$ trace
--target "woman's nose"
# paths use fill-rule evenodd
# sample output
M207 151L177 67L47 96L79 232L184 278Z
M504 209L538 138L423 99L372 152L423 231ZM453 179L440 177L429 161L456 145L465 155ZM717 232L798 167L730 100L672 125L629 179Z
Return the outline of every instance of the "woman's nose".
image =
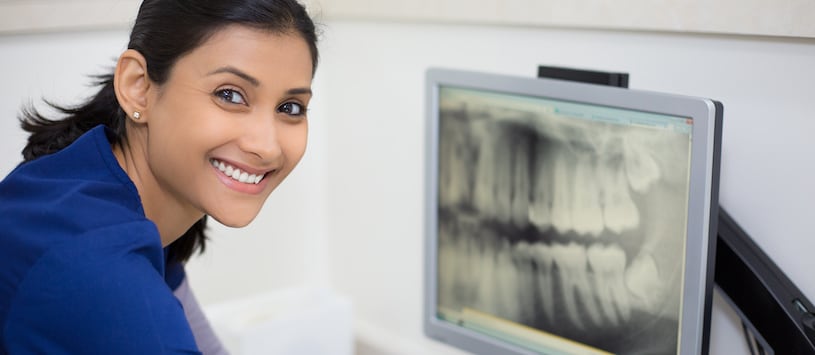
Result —
M262 164L273 164L282 159L283 151L280 142L279 132L277 120L267 118L254 120L252 124L248 124L245 128L239 144L241 150L258 158Z

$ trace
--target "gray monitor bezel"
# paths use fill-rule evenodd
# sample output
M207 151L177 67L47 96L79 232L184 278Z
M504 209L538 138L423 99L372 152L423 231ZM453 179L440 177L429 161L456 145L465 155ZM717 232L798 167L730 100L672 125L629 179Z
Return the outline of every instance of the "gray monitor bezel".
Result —
M718 163L720 132L717 121L721 119L719 108L711 99L541 78L531 78L440 68L429 68L426 73L425 89L426 95L426 115L425 256L424 299L423 322L425 334L432 338L478 354L535 354L531 351L442 321L435 316L437 312L437 260L438 162L439 86L448 86L484 90L642 111L689 118L693 119L691 154L686 256L685 263L685 284L683 290L682 321L680 325L679 355L706 353L709 326L713 267L714 261L711 257L716 237L714 213L718 213L717 195L718 187Z

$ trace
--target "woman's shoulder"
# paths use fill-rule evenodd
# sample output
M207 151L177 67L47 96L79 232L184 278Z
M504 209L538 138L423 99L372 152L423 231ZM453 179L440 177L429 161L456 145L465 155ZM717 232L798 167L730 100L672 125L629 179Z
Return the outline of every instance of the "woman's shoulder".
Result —
M21 164L0 182L0 212L7 210L16 210L29 205L37 205L44 206L60 204L59 208L66 212L81 213L89 209L81 206L95 207L88 202L103 203L102 209L117 207L143 216L143 210L138 192L135 186L119 165L113 153L109 139L110 131L103 126L97 126L84 134L71 144L59 151Z
M4 198L0 203L0 207L11 205L2 201L25 202L60 202L75 203L69 197L82 197L86 194L91 194L96 199L116 203L138 212L142 210L141 203L138 192L132 182L119 165L112 151L110 139L112 134L105 126L97 126L81 136L70 145L55 153L22 163L0 182L0 196Z
M130 296L139 295L138 302L153 306L164 304L161 308L173 307L172 298L163 279L164 265L162 244L155 225L145 218L138 196L111 171L105 153L105 144L92 134L59 152L22 165L0 183L0 245L0 329L30 331L25 322L41 322L31 327L58 325L61 320L81 321L83 316L72 311L76 310L104 312L86 315L89 320L108 315L126 317L132 314L107 313L107 307L136 299ZM0 348L10 345L7 333L0 335ZM28 350L23 352L48 353L53 351ZM139 317L129 319L138 323ZM131 305L129 309L138 310Z
M102 349L116 349L147 353L164 352L167 346L194 351L195 347L183 311L164 280L164 260L160 241L144 237L155 227L148 223L133 222L91 230L69 242L48 248L27 271L7 305L8 313L4 319L7 330L5 337L6 346L25 346L27 350L65 350L85 352ZM47 343L58 344L60 348L34 349L29 346L40 346L32 336L50 338Z
M106 160L114 159L111 152L104 151L107 140L103 129L94 129L62 151L21 165L0 183L0 232L0 263L6 268L16 260L31 263L47 250L57 245L65 246L67 251L73 245L82 246L94 235L105 234L105 243L123 242L122 237L133 233L125 226L142 225L146 227L134 229L143 234L138 237L159 243L159 238L153 224L146 219L137 193L121 182L115 174L111 173ZM111 155L105 159L104 154Z
M163 277L165 265L163 248L154 224L148 221L135 221L92 229L72 238L55 243L44 248L32 263L18 286L19 291L29 287L41 288L46 290L50 287L87 287L92 290L101 290L115 291L115 287L124 282L110 283L109 281L121 279L132 287L140 286L144 290L167 288Z
M155 274L160 276L164 274L164 252L158 232L154 224L148 220L144 219L102 226L87 230L82 233L70 238L56 242L44 249L36 264L31 267L58 267L68 271L76 272L81 277L94 275L99 270L104 268L106 272L130 273L137 272L151 275ZM83 272L91 273L86 276Z
M25 233L18 228L0 232L0 258L2 265L0 273L0 324L7 315L4 310L10 310L16 300L31 298L32 294L49 295L60 295L60 299L67 300L69 296L65 289L87 294L93 290L102 291L104 287L115 286L107 281L114 275L128 281L130 285L146 290L159 290L167 285L163 282L164 268L164 255L159 236L154 224L145 220L110 225L92 229L73 235L64 230L58 230L48 234L46 227L39 231L47 235ZM112 296L111 289L101 294Z
M113 272L141 282L146 282L158 277L162 282L159 286L163 285L163 276L165 271L164 253L158 232L152 222L145 219L91 228L83 231L75 230L77 226L61 225L49 231L48 221L38 228L19 226L29 224L22 221L17 225L11 224L7 230L0 229L0 258L2 266L0 273L0 311L29 284L35 287L63 286L72 284L79 285L86 281L97 279Z

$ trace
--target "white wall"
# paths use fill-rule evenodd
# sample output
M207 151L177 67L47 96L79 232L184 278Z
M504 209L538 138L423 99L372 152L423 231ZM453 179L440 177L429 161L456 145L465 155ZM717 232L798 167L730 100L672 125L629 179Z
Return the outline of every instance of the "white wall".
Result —
M37 35L0 35L0 71L3 83L0 87L0 167L0 177L8 174L21 159L20 153L26 138L16 119L21 105L27 103L39 103L43 97L50 99L58 103L71 103L81 99L89 94L85 84L90 82L85 75L103 72L105 66L112 67L115 63L115 57L124 49L127 33L123 31L108 31L104 32Z
M510 27L483 27L329 20L323 28L322 62L315 85L317 94L311 116L311 142L305 159L288 181L282 185L252 227L238 231L215 227L208 254L192 262L188 272L204 305L272 289L302 284L329 284L353 300L363 345L396 354L457 354L455 350L425 339L421 332L422 278L423 134L424 130L423 73L428 66L445 66L491 72L533 76L539 63L624 71L631 73L631 87L716 98L724 102L726 107L721 188L721 203L811 299L815 299L815 280L808 273L815 268L815 259L807 255L815 246L811 233L815 224L808 207L815 194L815 173L809 136L815 129L811 83L815 82L815 40L805 40ZM127 34L123 30L0 36L0 118L0 177L8 173L18 161L24 138L14 118L21 102L43 96L67 103L88 94L83 75L97 72L124 48ZM716 309L712 353L733 353L745 343L720 303Z
M808 0L716 0L710 1L688 0L624 0L609 2L590 0L479 0L475 2L464 0L417 0L411 1L389 0L368 1L360 0L309 0L317 7L322 9L334 19L380 19L402 21L421 21L496 24L513 26L520 25L660 31L670 31L801 37L815 37L815 24L811 20L815 4Z

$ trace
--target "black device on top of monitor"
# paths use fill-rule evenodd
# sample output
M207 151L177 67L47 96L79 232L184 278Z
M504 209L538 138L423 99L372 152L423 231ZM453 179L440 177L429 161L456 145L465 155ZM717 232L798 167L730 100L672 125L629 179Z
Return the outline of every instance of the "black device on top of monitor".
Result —
M554 66L544 65L539 65L537 76L541 78L557 79L617 87L627 88L629 81L629 74L622 72L612 72Z
M707 352L716 236L718 180L722 106L713 100L548 79L529 78L432 68L427 73L426 257L424 326L427 336L478 354L697 354Z

